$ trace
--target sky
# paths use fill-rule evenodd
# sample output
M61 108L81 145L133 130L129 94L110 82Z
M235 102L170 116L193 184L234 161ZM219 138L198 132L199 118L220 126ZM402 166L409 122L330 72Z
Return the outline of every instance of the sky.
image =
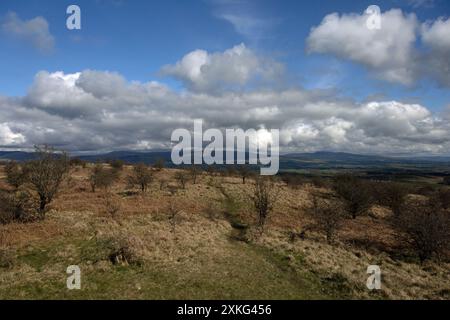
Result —
M1 0L0 8L0 148L4 150L30 149L33 145L46 143L71 151L143 150L170 147L171 132L178 127L191 128L194 119L203 119L206 127L280 130L280 144L285 151L308 152L323 150L384 154L450 154L450 2L446 0L351 1L347 0L313 1L224 0L174 1L102 0L77 1L31 0L15 1ZM66 28L67 6L77 4L81 10L81 30L70 30ZM369 15L364 12L371 4L380 7L380 29L369 29L366 24Z

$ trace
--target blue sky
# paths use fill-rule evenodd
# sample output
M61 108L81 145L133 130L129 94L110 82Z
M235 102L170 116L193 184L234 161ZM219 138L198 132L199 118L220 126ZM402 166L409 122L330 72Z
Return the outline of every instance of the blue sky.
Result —
M450 2L446 0L410 0L372 1L335 0L325 1L211 0L185 1L97 0L64 1L46 0L3 1L0 5L0 148L20 148L46 142L78 150L165 147L171 129L187 119L202 117L208 123L222 128L229 126L280 128L285 146L299 151L332 150L357 152L428 153L450 153L450 124ZM374 4L381 8L383 28L373 32L364 27L365 9ZM81 9L82 30L66 29L66 7L76 3ZM125 126L145 118L141 128L131 131ZM101 131L92 123L101 123ZM155 124L167 123L167 127L159 127ZM125 140L118 132L129 137Z
M65 29L66 14L65 10L73 1L29 0L25 1L1 1L0 6L0 17L13 10L24 20L42 15L48 22L51 34L55 37L55 47L52 53L38 54L26 43L2 35L0 55L0 93L7 95L24 95L36 72L42 70L72 72L88 69L117 71L129 80L146 81L156 79L176 87L177 83L158 74L161 66L173 63L192 50L222 51L241 43L264 54L272 56L285 63L293 79L293 85L300 85L307 88L332 87L348 96L361 100L371 95L380 94L393 99L407 99L424 103L434 110L439 110L450 102L450 91L425 82L413 87L394 86L372 79L362 67L324 55L306 55L305 50L305 41L312 26L318 25L325 15L331 13L363 12L374 1L248 1L160 1L116 0L76 1L82 11L82 31ZM406 12L413 12L423 21L441 16L447 16L450 12L450 2L443 0L415 7L414 1L376 1L383 11L392 8L400 8ZM241 15L243 19L254 19L258 24L246 32L240 32L229 22L219 17L229 13Z

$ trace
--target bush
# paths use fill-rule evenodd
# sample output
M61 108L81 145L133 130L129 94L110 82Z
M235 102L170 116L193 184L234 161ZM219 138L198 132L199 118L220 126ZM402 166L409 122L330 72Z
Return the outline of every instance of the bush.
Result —
M411 246L418 255L421 262L431 258L434 255L438 255L443 254L446 250L450 249L450 217L449 212L445 210L437 203L431 201L411 200L402 207L401 214L396 215L393 219L393 225L399 232L399 239Z
M129 184L133 186L137 185L141 190L143 192L145 192L148 188L149 184L153 181L153 174L151 170L148 166L143 163L141 163L133 166L133 170L132 175L129 176L128 179Z
M37 218L36 211L36 204L32 196L29 192L25 191L17 191L15 192L0 192L0 224L5 224L13 222L29 222L34 220Z
M121 203L121 199L118 197L112 194L107 194L103 197L103 201L105 209L105 213L113 218L116 218L120 212L121 208L122 208Z
M183 190L184 189L185 189L186 184L188 180L188 176L186 172L184 170L180 170L182 171L178 171L175 175L175 178L179 183Z
M145 248L144 244L141 239L135 236L121 236L116 238L110 239L112 249L108 257L111 262L116 265L140 265L144 264Z
M331 200L325 200L320 198L316 195L313 195L312 203L312 207L309 215L314 221L314 228L325 233L328 244L332 242L335 236L336 232L340 227L345 217L341 203Z
M12 186L17 189L26 182L27 178L26 170L16 162L12 161L7 163L5 167L6 181Z
M350 214L353 219L361 215L366 214L371 207L373 203L373 199L369 184L365 181L351 175L341 175L334 178L333 188L338 197L342 200L346 211Z
M118 178L118 174L117 170L105 168L102 164L98 163L93 168L90 175L89 180L91 187L92 192L96 192L96 188L101 188L107 190L111 187Z
M109 161L109 163L112 169L116 170L117 171L122 171L125 163L124 162L123 160L113 160Z

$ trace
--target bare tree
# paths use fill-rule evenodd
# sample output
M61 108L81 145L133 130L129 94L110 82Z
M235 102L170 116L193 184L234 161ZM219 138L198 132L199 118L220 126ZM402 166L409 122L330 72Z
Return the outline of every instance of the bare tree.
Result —
M128 176L128 180L131 185L138 185L142 192L148 191L147 190L149 185L153 180L153 174L149 166L148 166L143 163L140 163L133 166L133 170L132 175Z
M449 212L445 210L437 203L431 201L411 200L406 203L402 208L402 213L393 217L393 225L399 232L399 238L405 243L411 246L418 255L421 262L431 258L434 254L439 255L450 249L450 216Z
M36 147L37 159L26 163L27 179L35 189L39 196L39 211L42 219L45 217L45 210L47 205L52 202L63 180L69 171L69 162L66 153L56 153L54 149L47 146Z
M396 182L382 182L376 184L375 189L379 204L388 207L392 211L394 215L399 215L403 211L402 208L406 201L407 196L409 192L408 188L404 185L400 183Z
M278 193L273 183L268 178L258 177L255 182L255 185L253 193L251 197L253 201L254 206L258 215L258 222L262 232L263 231L267 218L272 211L273 207L278 195Z
M373 199L371 191L368 183L354 176L350 175L341 175L336 177L334 181L333 188L338 197L343 201L346 210L352 217L354 219L358 216L366 214L373 204Z
M311 210L309 215L314 221L314 228L325 233L326 237L328 243L332 243L334 239L336 232L341 226L342 222L345 218L345 215L343 211L342 204L334 200L326 200L321 198L314 193L312 196L312 205Z
M443 187L444 188L440 188L432 193L431 193L430 197L430 201L434 203L438 203L445 210L446 210L450 208L450 189Z

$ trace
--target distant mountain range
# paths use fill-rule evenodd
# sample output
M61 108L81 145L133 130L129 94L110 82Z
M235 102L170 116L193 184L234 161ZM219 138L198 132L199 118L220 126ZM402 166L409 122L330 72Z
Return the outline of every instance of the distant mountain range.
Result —
M412 157L394 157L374 155L366 155L337 152L323 152L305 153L293 153L280 155L280 168L284 170L319 169L354 169L406 167L407 168L426 168L440 166L450 166L450 157L444 156ZM111 160L115 159L122 160L128 163L137 163L141 162L149 164L153 164L159 159L164 159L168 167L172 166L171 159L171 151L159 150L157 151L117 151L101 154L79 155L73 155L72 157L81 159L90 162ZM0 151L0 160L7 161L7 160L24 161L32 159L35 155L34 153L15 151Z

